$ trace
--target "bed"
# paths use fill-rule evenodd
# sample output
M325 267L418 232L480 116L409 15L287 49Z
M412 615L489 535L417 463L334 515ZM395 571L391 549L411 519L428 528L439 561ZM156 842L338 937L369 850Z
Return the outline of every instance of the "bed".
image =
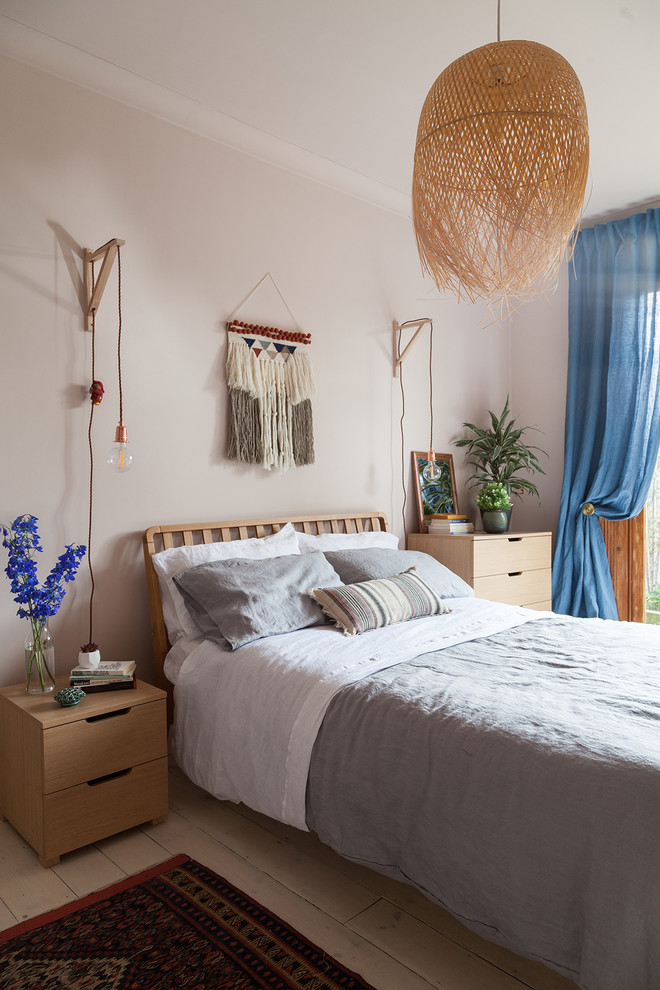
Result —
M660 985L660 631L646 625L566 617L477 600L462 580L423 553L399 550L382 513L151 527L143 537L157 682L168 691L176 762L193 781L219 798L241 802L273 818L313 832L343 856L417 887L474 931L525 956L540 960L587 990L656 990Z

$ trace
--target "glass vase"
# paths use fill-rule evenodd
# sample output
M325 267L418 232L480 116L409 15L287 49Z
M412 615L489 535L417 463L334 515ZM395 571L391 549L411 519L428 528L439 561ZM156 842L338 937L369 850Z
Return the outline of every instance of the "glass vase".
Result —
M25 663L26 675L25 680L26 692L30 694L41 694L53 691L55 686L54 649L53 641L47 623L41 623L30 620L30 627L25 640Z

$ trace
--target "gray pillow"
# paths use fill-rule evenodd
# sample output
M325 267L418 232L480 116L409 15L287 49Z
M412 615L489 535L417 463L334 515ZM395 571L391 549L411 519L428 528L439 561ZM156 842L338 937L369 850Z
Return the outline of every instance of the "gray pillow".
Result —
M227 641L232 650L266 636L292 631L324 622L322 610L307 594L310 589L319 585L332 586L341 584L340 578L320 551L304 555L291 555L255 560L237 558L204 563L175 575L173 579L180 592L193 619L204 635L219 642Z
M420 551L379 548L367 548L358 550L351 549L325 552L325 556L345 585L371 580L391 577L402 573L415 565L418 575L441 597L474 597L474 590L461 578L444 565L429 555Z

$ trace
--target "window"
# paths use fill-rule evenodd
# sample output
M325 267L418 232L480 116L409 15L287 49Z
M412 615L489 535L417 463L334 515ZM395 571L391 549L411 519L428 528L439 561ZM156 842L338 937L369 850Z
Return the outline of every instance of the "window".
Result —
M646 570L645 581L646 609L645 613L646 621L656 624L660 624L660 460L656 468L646 507Z
M660 625L660 458L657 463L645 507L637 518L618 522L601 519L601 527L604 535L619 617L620 620L647 622ZM644 322L644 333L649 353L652 349L654 336L659 331L657 315L660 310L660 291L640 296L640 322Z

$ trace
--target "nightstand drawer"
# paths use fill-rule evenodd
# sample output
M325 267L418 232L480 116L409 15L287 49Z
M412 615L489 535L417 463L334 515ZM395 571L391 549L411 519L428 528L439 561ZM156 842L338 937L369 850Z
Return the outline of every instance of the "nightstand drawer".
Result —
M510 533L500 535L479 533L459 535L409 534L407 547L429 553L473 587L476 597L551 611L551 574L552 533L548 532Z
M50 793L122 770L137 763L146 763L167 755L165 734L166 704L165 699L124 707L48 728L43 732L45 793Z
M551 550L551 534L533 535L491 537L474 540L474 553L473 564L475 581L482 576L541 569L546 569L549 563Z
M46 795L44 799L44 849L43 856L46 860L150 820L166 816L168 809L168 791L167 786L168 760L164 757L155 761L127 768L126 772L67 788L56 793Z
M475 597L516 605L528 605L546 602L551 599L551 573L549 569L537 569L539 570L516 571L475 578L474 583Z

